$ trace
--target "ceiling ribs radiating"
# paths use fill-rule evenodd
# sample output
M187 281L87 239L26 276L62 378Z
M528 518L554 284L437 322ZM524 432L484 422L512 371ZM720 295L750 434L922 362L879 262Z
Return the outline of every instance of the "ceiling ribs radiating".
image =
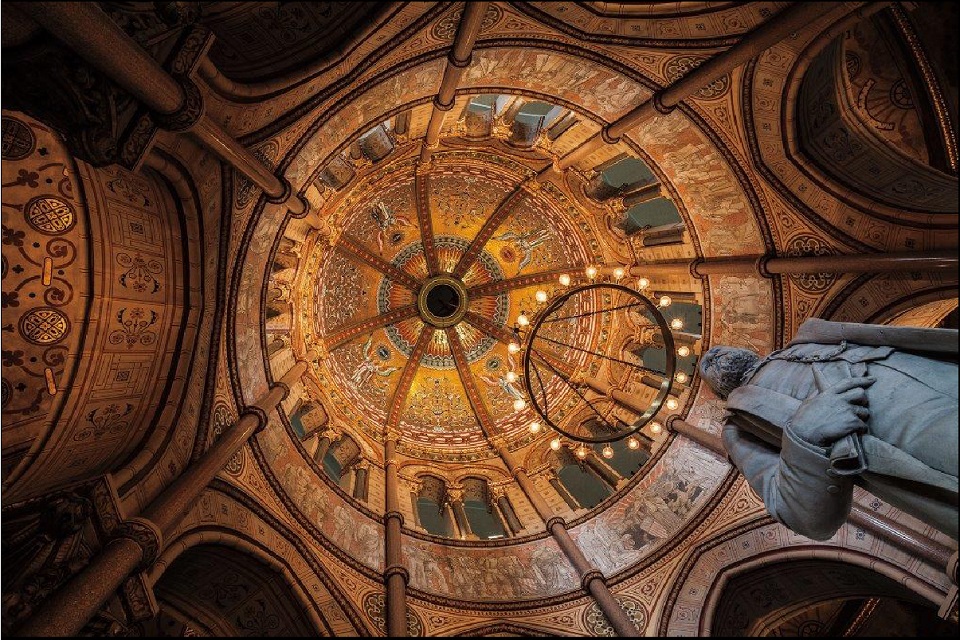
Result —
M371 331L415 317L418 312L415 304L411 304L368 319L353 323L340 329L324 338L325 347L328 352L332 351L355 338Z
M471 299L500 294L512 290L545 283L555 282L561 274L569 274L577 267L572 267L568 269L558 269L489 282L470 288L467 292Z
M455 328L451 327L446 329L447 340L453 356L457 370L469 401L485 437L490 438L494 433L494 422L482 400L481 395L474 378L469 368L469 364L465 351Z
M519 203L527 194L526 189L522 183L508 196L501 202L486 221L456 265L453 272L453 277L462 278L476 260L483 248L493 235L496 230L513 212Z
M407 396L411 388L415 375L419 368L420 362L432 339L435 331L434 327L424 324L417 341L405 365L396 389L391 399L389 413L386 425L386 432L397 428Z
M439 258L436 245L431 213L429 205L429 180L426 165L418 165L415 171L415 185L417 217L426 264L429 276L433 277L439 275Z
M370 266L391 280L415 292L420 288L420 281L412 275L403 271L380 257L374 254L361 244L360 240L345 234L341 238L339 248Z
M506 344L514 340L514 336L512 332L504 328L498 327L485 318L473 312L468 311L463 319L476 328L497 339ZM538 349L534 356L534 358L545 362L568 377L574 376L574 370L569 364L565 362L558 356L549 351L542 349Z

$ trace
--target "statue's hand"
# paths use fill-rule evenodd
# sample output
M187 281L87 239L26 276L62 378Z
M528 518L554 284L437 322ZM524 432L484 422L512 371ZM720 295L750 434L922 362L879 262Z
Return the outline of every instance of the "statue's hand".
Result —
M877 380L872 377L856 377L845 379L829 387L825 385L822 376L814 369L814 373L817 385L821 393L802 402L798 410L791 420L790 427L795 435L805 441L818 446L828 446L847 435L854 432L861 433L866 430L866 420L870 417L865 389Z

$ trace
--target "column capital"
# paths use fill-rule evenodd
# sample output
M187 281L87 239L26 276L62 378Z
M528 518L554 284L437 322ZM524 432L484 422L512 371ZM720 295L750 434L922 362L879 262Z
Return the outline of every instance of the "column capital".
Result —
M142 556L138 566L138 571L144 571L154 564L158 557L163 546L163 537L161 532L155 524L145 518L134 517L123 520L111 534L110 539L124 538L132 540L140 547Z
M464 489L459 486L449 486L446 490L446 494L448 501L453 502L458 502L462 503L464 496Z
M172 77L182 90L184 99L176 111L169 113L152 112L151 117L161 128L171 132L186 132L195 126L205 114L205 106L202 94L198 86L186 76L178 75Z

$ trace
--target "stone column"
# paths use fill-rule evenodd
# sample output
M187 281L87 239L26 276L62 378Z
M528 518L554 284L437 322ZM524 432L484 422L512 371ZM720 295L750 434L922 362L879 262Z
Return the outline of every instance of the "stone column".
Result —
M776 274L831 273L941 272L956 273L960 260L957 249L925 251L795 257L757 256L747 256L735 258L716 258L648 263L630 267L629 272L633 277L652 276L687 275L700 278L711 275L748 274L769 276Z
M118 538L108 543L89 564L54 593L17 629L15 636L75 636L100 609L134 571L146 569L156 558L163 546L163 540L170 536L213 478L254 434L266 426L269 415L289 393L289 387L305 373L308 366L307 361L298 361L288 373L216 440L197 462L190 466L157 497L140 517L130 519L120 526ZM307 354L307 360L315 360L319 354L314 350Z
M367 501L368 497L369 462L362 459L354 465L355 480L352 494L354 498L363 501Z
M545 524L547 530L552 536L580 576L582 588L592 596L619 637L636 637L640 632L613 597L606 584L603 574L592 566L569 535L562 517L557 516L542 497L527 475L525 469L517 463L514 457L501 440L494 438L491 442Z
M407 615L406 586L410 576L403 564L401 530L403 519L399 506L399 481L396 448L400 433L392 430L387 435L385 446L385 512L384 516L385 534L385 547L384 578L386 594L386 628L388 637L404 637L408 636L406 619Z
M504 489L499 488L493 490L494 501L504 521L507 526L507 530L513 535L517 534L524 528L518 517Z
M327 429L320 434L318 438L318 446L313 455L314 461L321 465L323 464L323 460L330 448L337 440L339 436L336 432L331 429Z
M583 461L585 466L591 471L603 482L616 492L623 477L612 468L603 460L599 458L594 450L590 448L586 457Z
M644 405L640 402L633 395L618 389L614 388L607 382L595 377L584 377L583 380L591 389L610 398L615 402L641 415L647 411L650 407Z
M555 471L550 471L548 477L548 482L551 486L563 500L572 511L576 511L582 507L575 497L568 491L561 481Z
M421 483L413 483L410 493L412 512L416 527L423 529L423 526L420 520L418 502L422 488Z
M448 501L444 501L444 503L439 507L441 516L447 524L447 526L451 533L451 537L458 539L463 539L464 535L456 516L451 503Z
M166 71L94 3L76 2L33 2L19 4L19 8L100 71L157 114L160 121L170 123L167 128L175 132L189 132L197 141L260 187L271 201L285 204L295 216L305 214L308 208L304 200L291 193L289 184L279 178L217 123L203 113L203 100L199 89L187 79L177 80Z
M465 3L460 23L451 48L438 92L433 101L433 108L422 147L419 161L424 164L430 161L433 150L437 146L445 114L453 108L455 101L455 93L463 72L471 63L473 48L489 3L482 1Z
M463 539L475 538L468 518L466 514L463 501L464 495L464 490L460 487L448 487L447 492L448 502L461 535Z
M650 98L602 129L601 133L593 136L555 163L556 170L562 170L568 168L599 149L604 143L616 143L622 135L645 120L657 114L669 114L680 102L715 80L723 76L789 36L792 32L800 31L820 17L838 8L835 3L823 2L804 2L792 4L742 37L738 43L707 60L671 85L657 92Z

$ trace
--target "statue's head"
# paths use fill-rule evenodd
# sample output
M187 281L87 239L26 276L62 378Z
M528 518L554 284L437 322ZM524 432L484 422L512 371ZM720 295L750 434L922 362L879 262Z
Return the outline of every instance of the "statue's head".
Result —
M759 355L751 350L725 346L718 346L710 349L703 355L699 363L699 369L702 377L717 395L725 399L735 389L742 384L744 375L760 360Z

